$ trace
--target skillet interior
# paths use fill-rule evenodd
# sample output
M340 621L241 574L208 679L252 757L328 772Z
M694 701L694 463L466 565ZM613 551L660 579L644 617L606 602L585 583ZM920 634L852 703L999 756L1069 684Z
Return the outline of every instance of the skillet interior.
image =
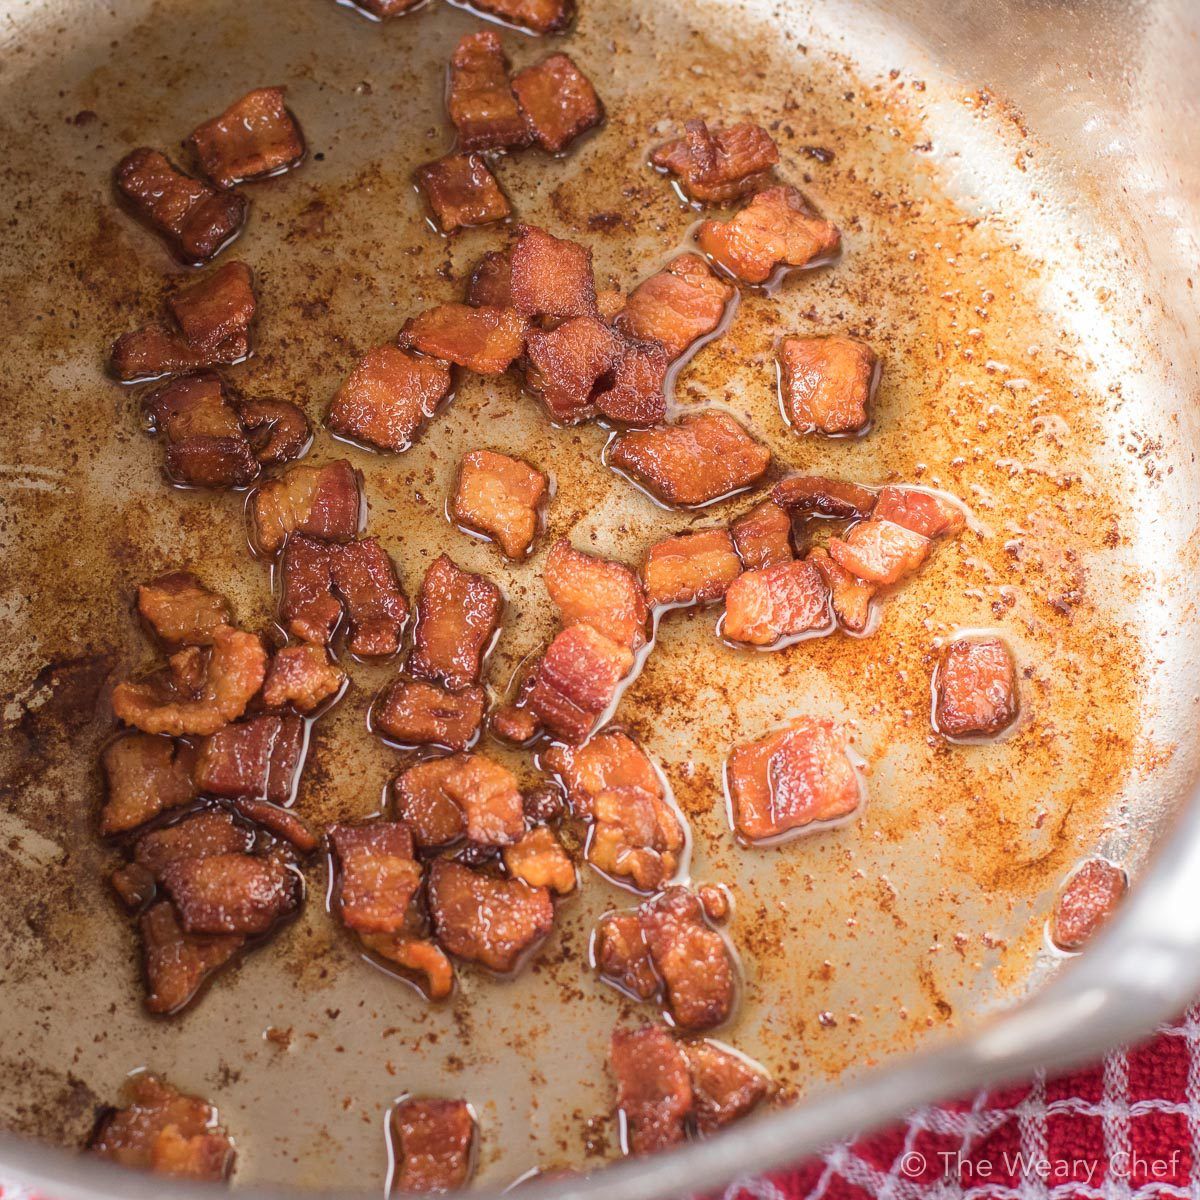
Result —
M1165 426L1145 397L1156 372L1123 263L1099 257L1085 211L1066 205L1012 108L939 74L920 50L841 8L716 4L701 22L685 5L617 3L588 3L569 47L607 100L609 124L563 163L526 155L501 169L520 216L594 245L599 275L632 286L684 243L694 217L642 163L658 132L696 112L777 122L786 176L802 184L847 232L844 262L743 303L729 335L700 353L679 384L681 402L722 404L748 421L784 464L878 483L897 478L946 488L972 504L977 526L889 602L874 638L810 641L775 656L732 653L710 635L715 614L672 615L619 716L661 761L697 836L692 877L732 882L747 985L739 1020L720 1035L766 1063L795 1092L973 1025L1023 993L1053 965L1041 929L1057 880L1097 846L1136 870L1160 822L1163 767L1187 773L1169 703L1195 662L1170 619L1187 600L1166 566L1194 519L1185 425ZM586 1163L617 1148L602 1049L625 1004L585 974L587 932L596 913L631 898L592 876L533 970L509 985L465 971L456 1002L432 1010L403 985L364 964L324 913L324 862L313 864L306 916L173 1023L141 1015L132 935L108 894L94 828L96 749L112 726L96 688L145 654L128 608L134 584L167 566L190 565L232 596L246 624L270 619L266 573L247 558L239 498L166 491L156 448L139 433L134 398L102 378L103 348L154 310L171 265L154 241L115 210L106 184L113 162L137 143L169 147L250 85L285 81L314 153L299 174L252 187L252 222L235 249L260 275L263 311L256 358L230 373L247 392L298 399L317 418L354 357L428 304L457 297L473 261L501 238L485 230L445 244L424 225L409 173L447 145L440 84L451 45L477 19L442 4L381 27L332 4L212 2L201 22L185 6L132 4L58 27L48 10L16 24L3 72L3 168L13 230L0 253L5 348L1 542L6 566L0 963L4 972L0 1114L17 1131L77 1144L129 1069L147 1065L215 1101L239 1141L241 1181L374 1188L384 1179L383 1113L402 1091L468 1096L484 1122L483 1180L504 1184L532 1168ZM367 477L371 528L394 553L410 594L439 548L505 586L509 618L489 676L498 688L545 634L539 555L517 571L446 525L442 503L459 452L483 444L524 454L557 476L548 533L633 561L644 544L683 525L601 467L602 430L553 431L511 384L470 380L416 449L399 459L353 454ZM856 824L769 852L736 849L726 826L719 771L725 749L802 710L852 719L870 772L868 809ZM838 327L869 337L887 362L872 434L819 445L787 434L776 409L770 347L778 332ZM928 732L930 652L951 629L998 626L1024 665L1022 726L997 746L947 749ZM390 670L355 669L355 688L320 727L298 805L316 823L373 812L399 761L364 732L364 708ZM518 66L546 51L516 33L506 39ZM312 461L343 452L323 434ZM263 1034L291 1029L286 1050Z

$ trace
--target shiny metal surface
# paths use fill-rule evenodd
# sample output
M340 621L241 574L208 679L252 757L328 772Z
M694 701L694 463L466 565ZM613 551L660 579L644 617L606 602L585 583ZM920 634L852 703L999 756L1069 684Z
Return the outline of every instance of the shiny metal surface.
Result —
M860 204L864 276L841 292L836 277L786 295L759 326L746 305L727 352L696 362L686 396L764 411L744 368L770 324L800 320L811 300L824 320L892 312L893 357L913 364L889 409L892 433L818 465L865 478L909 477L928 458L934 482L962 486L947 464L977 444L989 460L972 479L1020 479L1038 505L1079 490L1054 516L1079 538L1090 602L1058 625L1037 618L1051 572L1027 571L1014 589L1028 657L1040 665L1034 714L1061 725L1072 752L1057 757L1029 735L990 761L980 804L960 812L967 775L942 775L950 833L915 818L940 805L928 786L922 712L891 742L885 729L901 691L875 673L885 712L861 719L872 797L852 850L826 839L790 858L733 854L709 785L719 743L751 734L797 701L854 707L853 683L888 643L814 650L790 680L766 662L731 696L702 696L681 678L736 679L747 671L694 648L700 622L672 625L625 713L662 761L698 832L697 878L734 878L756 996L728 1038L768 1062L803 1099L686 1151L522 1194L655 1200L776 1165L926 1100L1095 1053L1172 1013L1200 989L1200 813L1187 804L1197 778L1197 397L1200 393L1200 148L1191 73L1200 20L1189 0L1131 3L706 4L692 44L677 4L646 14L587 0L576 52L601 81L609 45L620 47L606 91L615 117L552 188L543 164L515 164L508 183L530 212L598 245L600 264L630 285L685 234L689 216L630 201L630 249L585 230L599 197L616 208L664 105L690 64L695 97L716 108L734 85L723 51L768 37L761 59L739 53L738 110L750 115L816 85L788 142L790 168L805 169L797 147L836 130L860 179L814 171L813 189L833 213ZM155 448L133 437L128 399L98 377L99 344L151 311L166 263L118 217L94 221L105 171L128 145L176 139L257 72L283 70L312 141L329 161L255 195L256 223L238 248L264 272L268 325L248 378L256 389L301 396L316 417L354 350L389 335L408 313L449 292L413 223L407 170L442 144L432 68L469 17L434 9L378 30L345 11L240 13L216 0L204 25L170 4L105 12L34 1L6 11L0 77L12 228L5 255L5 523L6 736L22 730L39 665L109 645L124 659L139 652L119 599L143 571L179 553L212 564L249 621L268 605L231 515L215 533L205 501L162 495ZM378 1194L387 1100L411 1085L518 1095L509 1107L490 1099L487 1189L512 1181L531 1130L550 1155L578 1130L529 1111L526 1088L539 1062L570 1062L581 1079L542 1079L540 1091L593 1117L609 1102L598 1047L621 1009L578 973L578 953L593 911L628 898L592 887L569 917L554 967L510 993L472 985L478 1059L451 1074L456 1044L409 1049L440 1028L397 983L371 974L329 930L318 901L297 929L174 1026L137 1019L128 933L106 902L89 831L91 747L104 722L52 739L79 750L74 774L44 758L41 793L10 771L1 819L11 855L3 915L3 1125L69 1143L127 1070L146 1064L213 1096L244 1143L247 1197ZM945 312L913 298L931 286L994 288L1012 340L1043 340L1060 365L1042 415L1003 406L1031 370L961 359L949 382L919 340L968 320L973 301ZM912 650L894 669L920 678L931 637L980 611L968 588L1000 579L1014 514L981 484L969 498L990 530L966 555L987 567L950 564L889 609L884 632ZM1129 864L1138 884L1118 923L1083 958L1063 964L1044 950L1038 926L1058 877L1094 846ZM496 573L496 562L407 507L413 487L442 487L437 460L419 448L411 462L365 461L375 524L397 548L411 595L427 548L441 540L466 564ZM629 557L665 520L638 507L598 469L555 465L562 499L555 529ZM5 1133L0 1162L61 1199L211 1194L129 1175ZM306 813L319 821L372 810L395 756L335 748L377 682L369 675L335 723ZM969 257L910 280L869 257L890 222L915 229L929 258ZM803 895L807 873L817 896L795 925L768 926L787 945L775 972L753 929L776 900ZM948 434L921 425L921 404L959 381L980 403ZM261 1029L301 1014L323 1035L310 1056L261 1051ZM488 396L460 396L436 443L446 459L475 439ZM904 182L936 194L924 216L870 208L870 172L884 193ZM554 459L548 431L502 396L506 438ZM933 944L955 928L1008 943L955 964ZM535 618L506 632L498 663L511 667L542 633ZM1042 805L1067 812L1059 839L1023 841ZM80 139L65 117L111 104L99 135ZM1001 215L993 251L953 222ZM818 1003L864 1016L823 1034L813 1019ZM1116 564L1091 553L1110 515L1122 541ZM503 581L514 608L537 608L537 589L516 575ZM714 711L691 745L669 731L705 705ZM892 92L891 70L924 85L916 110ZM897 890L905 929L867 889L883 880ZM306 247L278 234L300 221L332 227ZM490 243L478 237L447 252L453 275ZM68 829L66 870L91 870L96 882L57 891ZM56 557L85 517L97 545ZM903 159L887 148L924 130L932 147ZM1005 873L1012 853L997 812L1020 829L1017 878ZM297 297L323 305L310 330L291 309ZM319 1015L358 1003L365 1013L339 1026ZM63 589L74 588L92 629L83 634ZM352 1124L332 1122L342 1092L353 1098ZM812 460L783 438L775 449L795 466ZM956 873L971 881L961 902L943 895ZM22 903L45 886L40 928ZM1011 301L993 281L1019 269ZM838 955L837 983L812 981ZM912 766L906 778L888 770L889 754ZM405 1030L395 1050L380 1035L391 1026ZM1041 428L1002 429L1018 413ZM36 191L62 202L39 212Z

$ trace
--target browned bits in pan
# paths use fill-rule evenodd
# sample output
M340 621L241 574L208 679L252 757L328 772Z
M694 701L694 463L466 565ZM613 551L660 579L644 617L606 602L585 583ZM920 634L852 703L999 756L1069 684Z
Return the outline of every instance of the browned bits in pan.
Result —
M473 1149L476 1138L475 1120L469 1107L464 1101L409 1098L402 1101L394 1108L390 1118L395 1160L394 1189L401 1194L438 1194L463 1189L471 1177L473 1165Z
M373 821L358 825L336 824L328 832L329 842L337 861L333 898L337 913L348 928L361 932L390 933L405 928L410 903L421 882L421 868L415 859L413 837L408 827L401 822Z
M830 604L839 626L851 633L864 633L869 626L872 612L872 600L877 590L876 585L859 579L834 561L823 547L813 547L806 556L806 561L812 564L820 573L829 591Z
M738 556L744 569L753 570L789 562L794 556L791 540L791 520L786 510L773 500L769 499L761 502L731 523L730 530Z
M603 120L605 110L590 81L567 54L557 53L521 71L513 78L512 87L524 113L531 136L541 148L552 154L560 154L574 140Z
M1001 639L994 637L969 637L953 641L944 647L934 676L934 727L948 737L990 736L1002 732L1016 719L1018 708L1016 668L1011 651Z
M727 763L727 782L736 832L751 843L773 839L813 823L833 820L851 814L861 803L862 793L858 775L849 756L845 735L831 720L800 717L782 729L734 749Z
M106 796L100 815L100 832L104 835L120 833L134 828L156 817L163 812L189 803L196 795L193 780L194 752L188 744L176 742L168 738L139 733L127 733L110 742L103 752L101 761L106 782Z
M800 635L830 630L829 593L822 574L808 561L795 560L746 572L730 583L725 593L725 611L721 631L728 640L767 648Z
M708 126L703 120L690 120L685 124L684 135L659 146L651 155L653 165L678 177L684 190L691 199L707 203L725 203L740 198L765 184L773 167L779 162L779 150L770 134L760 126L752 123L742 123L725 128Z
M615 318L614 326L631 337L662 344L672 360L679 358L698 340L717 331L736 290L716 275L702 258L694 254L685 254L677 257L663 269L637 286Z
M698 531L674 536L650 546L642 572L647 597L652 604L686 605L707 603L720 599L742 570L731 535L725 528Z
M504 602L499 588L485 577L462 570L447 555L441 554L427 571L416 600L416 621L413 650L408 667L415 676L441 682L451 690L479 682L483 658L499 627Z
M465 750L477 740L487 700L483 689L477 686L467 686L453 690L425 680L398 679L388 687L372 710L373 729L403 746L439 746L452 750Z
M305 643L283 647L274 653L269 663L262 691L262 701L268 708L281 708L289 705L301 714L311 714L328 700L340 692L346 681L346 674L331 660L323 646Z
M360 474L345 459L319 466L300 465L259 487L254 494L250 505L254 546L262 555L275 556L294 533L325 541L345 542L354 538L362 529L363 511Z
M197 1097L185 1095L152 1074L140 1074L128 1085L125 1108L107 1110L101 1117L89 1143L88 1151L124 1166L149 1170L166 1175L213 1182L226 1181L232 1172L235 1159L234 1145L218 1121L217 1109Z
M399 453L408 449L448 395L452 384L450 367L441 361L412 354L391 345L384 345L371 350L361 358L336 395L326 419L327 427L335 433L383 450Z
M566 30L574 14L574 0L473 0L473 6L482 12L487 13L540 34L556 33Z
M460 148L466 151L475 151L519 148L529 144L531 137L509 79L509 63L498 34L488 30L464 36L457 45L450 61L447 95L447 111L458 134Z
M400 345L486 375L502 374L523 353L528 321L513 309L446 303L409 320L400 335Z
M592 265L592 250L572 241L556 238L541 228L520 224L511 254L511 304L523 315L532 319L541 318L563 319L582 316L595 316L597 311L595 282Z
M1123 870L1102 858L1093 858L1085 861L1066 881L1056 901L1049 925L1051 939L1061 949L1069 951L1081 950L1110 918L1123 898L1128 886L1127 878Z
M878 358L864 342L841 336L807 337L790 336L782 339L778 351L781 397L786 418L794 429L801 433L850 434L864 431L870 422L870 406L878 376Z
M199 742L194 776L198 789L208 795L235 798L262 798L276 804L285 804L291 801L304 762L306 737L302 718L295 716L260 715L228 726Z
M305 155L305 142L297 122L284 104L284 89L279 86L254 89L236 101L219 116L199 126L189 137L188 142L205 175L220 187L231 188L240 183L282 173L298 165Z
M507 558L522 560L530 551L538 529L540 508L548 492L549 482L545 474L523 460L486 449L472 451L464 455L459 468L452 506L453 519L463 527L488 537L496 542Z
M448 235L461 228L474 227L508 219L512 211L510 203L485 161L478 154L451 154L421 166L417 173L418 183L441 230Z

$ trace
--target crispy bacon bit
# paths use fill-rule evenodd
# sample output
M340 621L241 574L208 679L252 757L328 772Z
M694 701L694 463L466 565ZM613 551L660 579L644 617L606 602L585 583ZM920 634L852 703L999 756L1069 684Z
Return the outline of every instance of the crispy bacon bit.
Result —
M673 506L701 506L749 487L763 475L771 461L770 451L752 438L737 421L722 411L706 411L686 417L676 425L619 433L608 447L608 464L631 475L657 499Z
M956 504L939 496L912 488L886 486L880 490L874 512L875 517L892 522L927 538L934 539L946 535L958 535L966 526L965 514Z
M214 352L232 338L247 336L256 311L257 302L252 271L244 262L237 261L226 264L174 293L167 301L168 307L187 343L199 351Z
M623 351L620 339L596 317L581 316L567 320L551 331L532 330L527 341L528 363L526 381L531 391L539 395L554 419L564 423L573 423L593 415L593 401L604 380L610 377Z
M866 343L842 336L804 337L790 336L782 339L779 350L781 396L786 417L793 428L802 433L846 434L863 432L870 422L869 408L879 376L878 358Z
M526 317L562 319L597 315L596 291L592 265L592 251L575 242L554 237L541 228L520 224L517 228L517 239L511 253L511 300L516 310Z
M374 537L335 546L298 534L288 539L283 558L283 592L280 616L292 633L305 640L327 645L341 619L343 607L348 620L348 649L359 657L385 657L397 652L408 613L407 601L397 579L394 565Z
M708 603L724 596L727 588L741 573L741 563L735 551L732 537L726 529L710 529L670 537L650 547L643 570L646 594L651 604L687 605Z
M153 676L136 682L124 680L115 687L112 698L113 709L119 719L148 733L209 735L242 715L250 701L259 690L265 676L267 655L260 639L254 635L225 626L214 631L211 651L198 686L190 693L185 693L169 680Z
M256 458L264 466L285 463L299 458L310 442L312 431L304 411L291 402L261 398L239 399L235 402L238 415Z
M544 579L551 599L558 608L563 626L585 624L619 644L637 651L645 642L648 611L641 584L634 572L622 564L577 551L566 539L560 539L551 549L545 562Z
M236 821L228 811L213 809L194 813L171 825L156 829L140 837L134 849L133 864L147 872L153 880L158 881L167 867L187 859L198 859L227 854L248 854L254 847L254 834L247 826Z
M799 268L820 265L834 257L841 249L841 235L837 227L814 213L801 193L793 187L775 187L758 193L740 212L727 222L708 220L701 225L696 236L702 250L734 277L748 284L763 284L780 267Z
M637 743L621 731L605 730L582 746L574 747L554 745L545 754L546 765L561 778L567 789L568 799L575 814L589 820L595 819L595 800L602 792L627 789L639 790L660 797L664 794L662 784L651 760Z
M331 432L399 454L410 447L423 427L451 392L451 368L444 362L411 354L390 344L374 348L361 358L334 398L326 423Z
M872 600L876 591L876 586L857 578L834 561L823 547L813 547L807 555L806 560L818 569L830 593L830 600L835 618L843 628L852 633L863 633L869 625L872 611Z
M400 336L400 345L458 365L481 374L502 374L523 351L528 322L513 309L455 304L444 304L408 320Z
M698 1133L708 1135L746 1116L768 1095L771 1089L770 1079L762 1069L739 1054L708 1039L684 1042L683 1047L692 1076L695 1117Z
M559 821L567 812L565 797L559 787L554 784L547 783L536 786L523 794L523 808L527 820L539 824L546 824Z
M363 512L360 475L344 458L321 466L299 465L258 488L253 497L251 507L254 547L264 556L276 555L291 535L298 534L326 541L346 542L354 538L362 528Z
M187 139L205 175L221 188L231 188L240 183L282 173L298 165L305 155L305 142L297 122L284 103L284 89L278 86L254 89L236 101L219 116L199 126Z
M797 475L788 477L776 484L772 492L774 501L786 509L802 516L817 516L838 519L864 519L872 514L877 497L868 489L855 484L819 476Z
M136 863L131 863L115 869L110 877L110 882L121 901L128 910L136 912L145 907L153 898L156 892L156 883L154 876Z
M539 524L539 507L547 495L549 484L547 476L525 461L487 449L472 451L464 455L459 469L453 502L453 517L461 526L488 537L497 543L507 558L522 560L530 551Z
M289 704L301 714L311 714L327 700L341 691L346 679L345 672L332 661L323 647L308 643L283 647L272 656L262 691L262 701L268 708L281 708Z
M791 541L791 519L785 510L773 500L769 499L760 503L732 523L730 530L736 550L744 569L755 570L788 562L794 557Z
M610 1048L610 1064L618 1085L618 1108L623 1120L624 1141L629 1154L640 1155L660 1151L683 1142L686 1136L686 1122L693 1108L693 1092L687 1060L672 1035L661 1026L644 1026L636 1029L614 1031Z
M577 882L574 864L554 831L543 825L528 831L514 844L504 847L502 854L504 865L510 876L523 881L533 888L546 888L563 896L574 890Z
M494 710L489 721L490 730L499 738L513 744L520 745L530 741L540 733L540 724L537 717L519 704L504 704Z
M420 884L422 867L415 861L413 835L404 823L378 820L358 825L337 824L330 828L328 836L339 869L335 878L334 903L342 921L349 929L368 933L393 933L404 929L410 903Z
M107 788L106 798L100 814L100 832L107 836L134 828L157 816L162 812L188 803L195 795L193 780L194 752L189 745L164 738L138 733L125 734L108 744L101 757Z
M248 202L241 193L219 190L178 170L160 153L147 147L130 152L118 165L115 174L116 187L136 217L163 239L176 258L187 265L200 265L212 259L238 234L246 218Z
M526 704L544 727L566 741L577 742L585 738L614 697L618 686L633 667L633 653L588 625L579 624L563 631L555 637L533 671Z
M310 854L319 845L319 838L301 818L293 812L263 799L252 797L234 799L233 806L240 815L262 827L278 837L290 843L303 854Z
M110 1109L103 1114L89 1143L89 1152L122 1165L172 1176L215 1182L229 1179L236 1157L232 1142L219 1124L216 1108L197 1097L183 1094L151 1074L140 1074L128 1086L128 1105L120 1110Z
M665 419L667 407L665 383L671 359L665 347L656 342L638 342L627 339L622 340L620 352L611 374L611 386L597 391L593 400L597 411L612 420L634 425L655 425Z
M512 79L512 87L523 110L530 134L540 147L551 154L559 154L579 136L598 125L604 118L603 106L592 84L568 55L557 52L538 63L522 70Z
M532 887L521 880L502 879L480 873L452 860L439 859L430 866L428 897L437 940L449 953L465 960L478 962L497 973L508 973L514 969L525 952L544 939L552 927L554 912L549 891Z
M457 755L441 780L441 789L465 815L467 841L478 846L508 846L518 841L525 831L523 799L511 771L483 754Z
M729 640L757 646L772 646L782 640L828 628L830 622L828 589L820 572L810 562L794 560L769 567L745 572L730 584L725 595L725 611L722 633Z
M1093 858L1084 862L1068 879L1058 897L1050 921L1051 940L1064 951L1079 951L1110 918L1126 892L1128 884L1125 872L1103 858Z
M181 374L216 365L231 365L241 362L250 355L249 335L236 334L211 351L191 346L179 334L160 323L153 323L138 330L121 335L113 344L110 352L109 369L115 379L125 383L146 382L174 374Z
M390 686L372 712L373 726L385 736L405 746L435 745L458 751L465 750L476 741L487 699L482 688L470 685L455 692L428 681L399 679Z
M166 574L137 588L137 609L140 616L164 644L170 647L211 644L214 632L230 623L231 611L227 599L205 587L191 572L179 571Z
M881 585L891 585L918 569L929 555L931 544L929 539L890 521L873 518L855 525L843 539L831 538L827 546L831 557L850 573L865 581Z
M714 333L723 321L728 305L736 293L734 288L715 274L704 259L694 254L684 254L677 257L662 270L644 281L635 288L614 321L616 327L630 337L662 344L672 361L680 357L698 340Z
M355 5L371 15L382 20L402 15L421 4L424 0L355 0Z
M236 956L246 943L246 937L239 935L197 935L184 931L172 903L164 900L154 904L138 919L143 945L143 963L147 987L145 1006L151 1013L170 1014L178 1012L194 998L209 977Z
M482 157L476 154L451 154L419 167L417 174L418 183L441 230L448 235L461 228L479 226L506 219L513 213L508 199Z
M594 964L600 975L629 995L646 1002L653 1000L659 994L662 984L653 966L640 917L636 910L606 912L596 926L594 942Z
M360 940L367 949L408 971L424 977L423 989L430 999L437 1000L450 996L454 986L454 973L453 966L443 950L429 939L404 932L388 934L359 934Z
M452 844L466 835L466 817L460 804L451 797L445 786L447 778L457 770L460 764L458 756L422 760L408 768L394 781L392 789L395 816L410 828L416 845L423 849L437 848Z
M300 902L299 878L279 859L236 853L182 859L169 864L160 873L161 882L177 907L183 928L189 933L210 934L259 934L267 932L280 918L296 909Z
M814 822L830 821L850 814L862 803L858 775L849 757L844 733L830 720L800 717L781 730L736 748L728 759L727 776L735 829L750 842L774 838Z
M472 306L512 307L511 278L511 259L508 251L490 251L484 255L476 265L468 284L466 302Z
M260 797L278 805L291 801L305 754L305 733L302 719L295 716L280 717L263 715L232 725L203 740L198 750L195 775L197 788L202 793L225 797Z
M529 144L530 135L509 79L509 63L498 34L492 31L482 31L464 36L457 45L450 62L447 104L449 116L457 131L461 149L470 151L518 148Z
M678 177L685 191L694 200L710 203L725 203L739 198L755 190L765 182L771 169L779 162L779 149L767 130L756 124L742 123L727 128L715 127L711 130L703 120L690 120L685 125L685 134L658 147L651 155L651 164Z
M503 598L499 588L484 576L463 571L444 553L431 565L424 578L416 602L417 616L413 650L408 667L417 677L439 681L452 690L479 682L483 656L498 630L503 606Z
M574 0L476 0L475 6L482 11L489 13L539 34L556 33L565 30L571 21L574 10Z
M261 467L245 434L236 409L230 401L222 381L214 372L204 372L179 378L152 392L143 399L143 408L152 431L165 437L167 444L165 473L174 482L191 486L221 488L246 486L259 476Z
M665 801L660 788L653 792L634 787L601 791L594 799L595 824L587 848L587 858L599 871L612 878L627 881L639 891L651 892L675 875L685 843L684 832L674 811Z
M391 1116L396 1158L395 1190L407 1194L426 1194L456 1191L465 1187L472 1173L472 1148L475 1138L475 1121L469 1106L464 1101L407 1099L396 1105Z
M1010 726L1017 716L1018 706L1015 662L1008 646L1000 638L962 638L944 646L935 675L934 727L948 737L994 736Z

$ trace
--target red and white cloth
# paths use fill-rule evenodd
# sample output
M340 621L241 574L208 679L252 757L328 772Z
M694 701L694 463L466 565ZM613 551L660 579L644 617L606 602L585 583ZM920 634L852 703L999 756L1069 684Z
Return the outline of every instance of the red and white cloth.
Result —
M785 1173L732 1185L722 1200L1200 1200L1200 1009L1199 1005L1140 1047L1111 1053L1099 1067L1052 1078L1039 1074L1029 1085L981 1093L973 1099L917 1110L902 1124L861 1139L840 1143ZM49 1200L20 1186L0 1180L0 1200Z

